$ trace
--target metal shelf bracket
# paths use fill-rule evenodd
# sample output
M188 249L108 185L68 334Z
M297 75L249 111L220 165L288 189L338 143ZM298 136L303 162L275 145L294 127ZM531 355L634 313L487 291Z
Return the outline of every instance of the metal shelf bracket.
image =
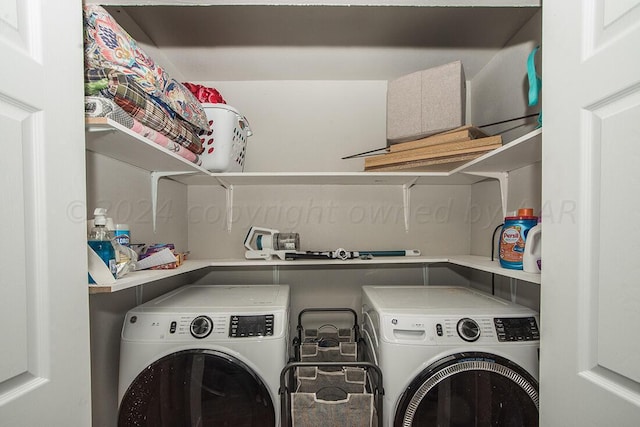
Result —
M178 172L172 171L168 172L158 171L153 171L150 173L151 183L151 188L152 210L152 218L153 232L156 233L157 215L157 209L158 187L159 180L163 178L168 177L180 175L191 174L195 172Z
M408 233L410 226L409 227L410 221L410 191L417 181L419 177L414 177L411 181L404 184L402 188L403 192L403 210L404 216L405 232Z
M480 176L484 177L498 180L500 186L502 209L503 217L507 216L508 189L508 184L509 172L463 172L471 175Z
M233 192L234 188L233 185L225 181L219 177L216 178L220 185L225 189L226 195L226 211L227 231L229 234L232 230L233 218L233 207L234 201Z

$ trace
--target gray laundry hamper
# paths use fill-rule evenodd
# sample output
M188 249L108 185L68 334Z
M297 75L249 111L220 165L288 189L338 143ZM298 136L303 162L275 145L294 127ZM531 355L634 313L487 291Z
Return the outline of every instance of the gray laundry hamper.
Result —
M312 308L302 310L298 319L298 335L294 340L294 350L295 358L282 370L280 391L282 410L282 426L298 427L332 426L365 427L382 426L381 406L383 393L382 384L382 373L376 365L361 361L359 346L364 342L360 340L356 314L354 310L341 308ZM339 328L332 323L324 323L319 327L305 329L302 325L302 316L312 313L322 313L329 316L341 313L347 313L353 316L353 328Z

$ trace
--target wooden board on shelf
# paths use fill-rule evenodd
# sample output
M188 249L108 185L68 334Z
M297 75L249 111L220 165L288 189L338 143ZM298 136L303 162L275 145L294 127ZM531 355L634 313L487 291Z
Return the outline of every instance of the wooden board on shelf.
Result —
M483 155L485 151L477 153L473 153L449 157L423 160L402 163L366 169L367 172L447 172L463 165L479 156Z
M502 141L500 135L472 140L456 141L432 146L413 149L384 154L365 158L365 171L377 169L383 167L391 166L413 162L421 162L440 159L446 159L458 156L465 156L457 160L469 160L478 156L470 158L464 155L475 153L479 153L483 154L487 152L502 146ZM438 162L433 164L447 163L445 162Z
M453 154L449 155L439 155L431 158L421 159L365 168L365 171L375 172L380 171L449 171L462 165L499 147L498 145L465 150L459 150Z
M473 139L483 138L489 136L479 129L471 125L466 125L452 130L416 140L389 145L389 152L393 153L395 152L432 146L447 143L465 141Z

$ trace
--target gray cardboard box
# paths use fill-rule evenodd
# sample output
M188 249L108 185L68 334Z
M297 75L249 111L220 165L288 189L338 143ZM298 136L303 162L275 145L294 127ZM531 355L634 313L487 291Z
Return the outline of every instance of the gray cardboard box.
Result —
M417 72L389 81L387 95L387 139L389 143L408 141L422 138L432 134L463 126L465 122L465 113L466 95L464 70L461 61L451 63Z

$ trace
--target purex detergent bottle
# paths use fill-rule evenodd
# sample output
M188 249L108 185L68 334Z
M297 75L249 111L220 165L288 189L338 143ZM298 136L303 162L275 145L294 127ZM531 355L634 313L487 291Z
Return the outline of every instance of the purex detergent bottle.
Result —
M530 229L537 225L538 218L533 215L533 209L527 208L518 210L516 216L510 216L506 217L502 229L499 247L499 258L501 266L505 268L523 270L523 257L526 239Z

